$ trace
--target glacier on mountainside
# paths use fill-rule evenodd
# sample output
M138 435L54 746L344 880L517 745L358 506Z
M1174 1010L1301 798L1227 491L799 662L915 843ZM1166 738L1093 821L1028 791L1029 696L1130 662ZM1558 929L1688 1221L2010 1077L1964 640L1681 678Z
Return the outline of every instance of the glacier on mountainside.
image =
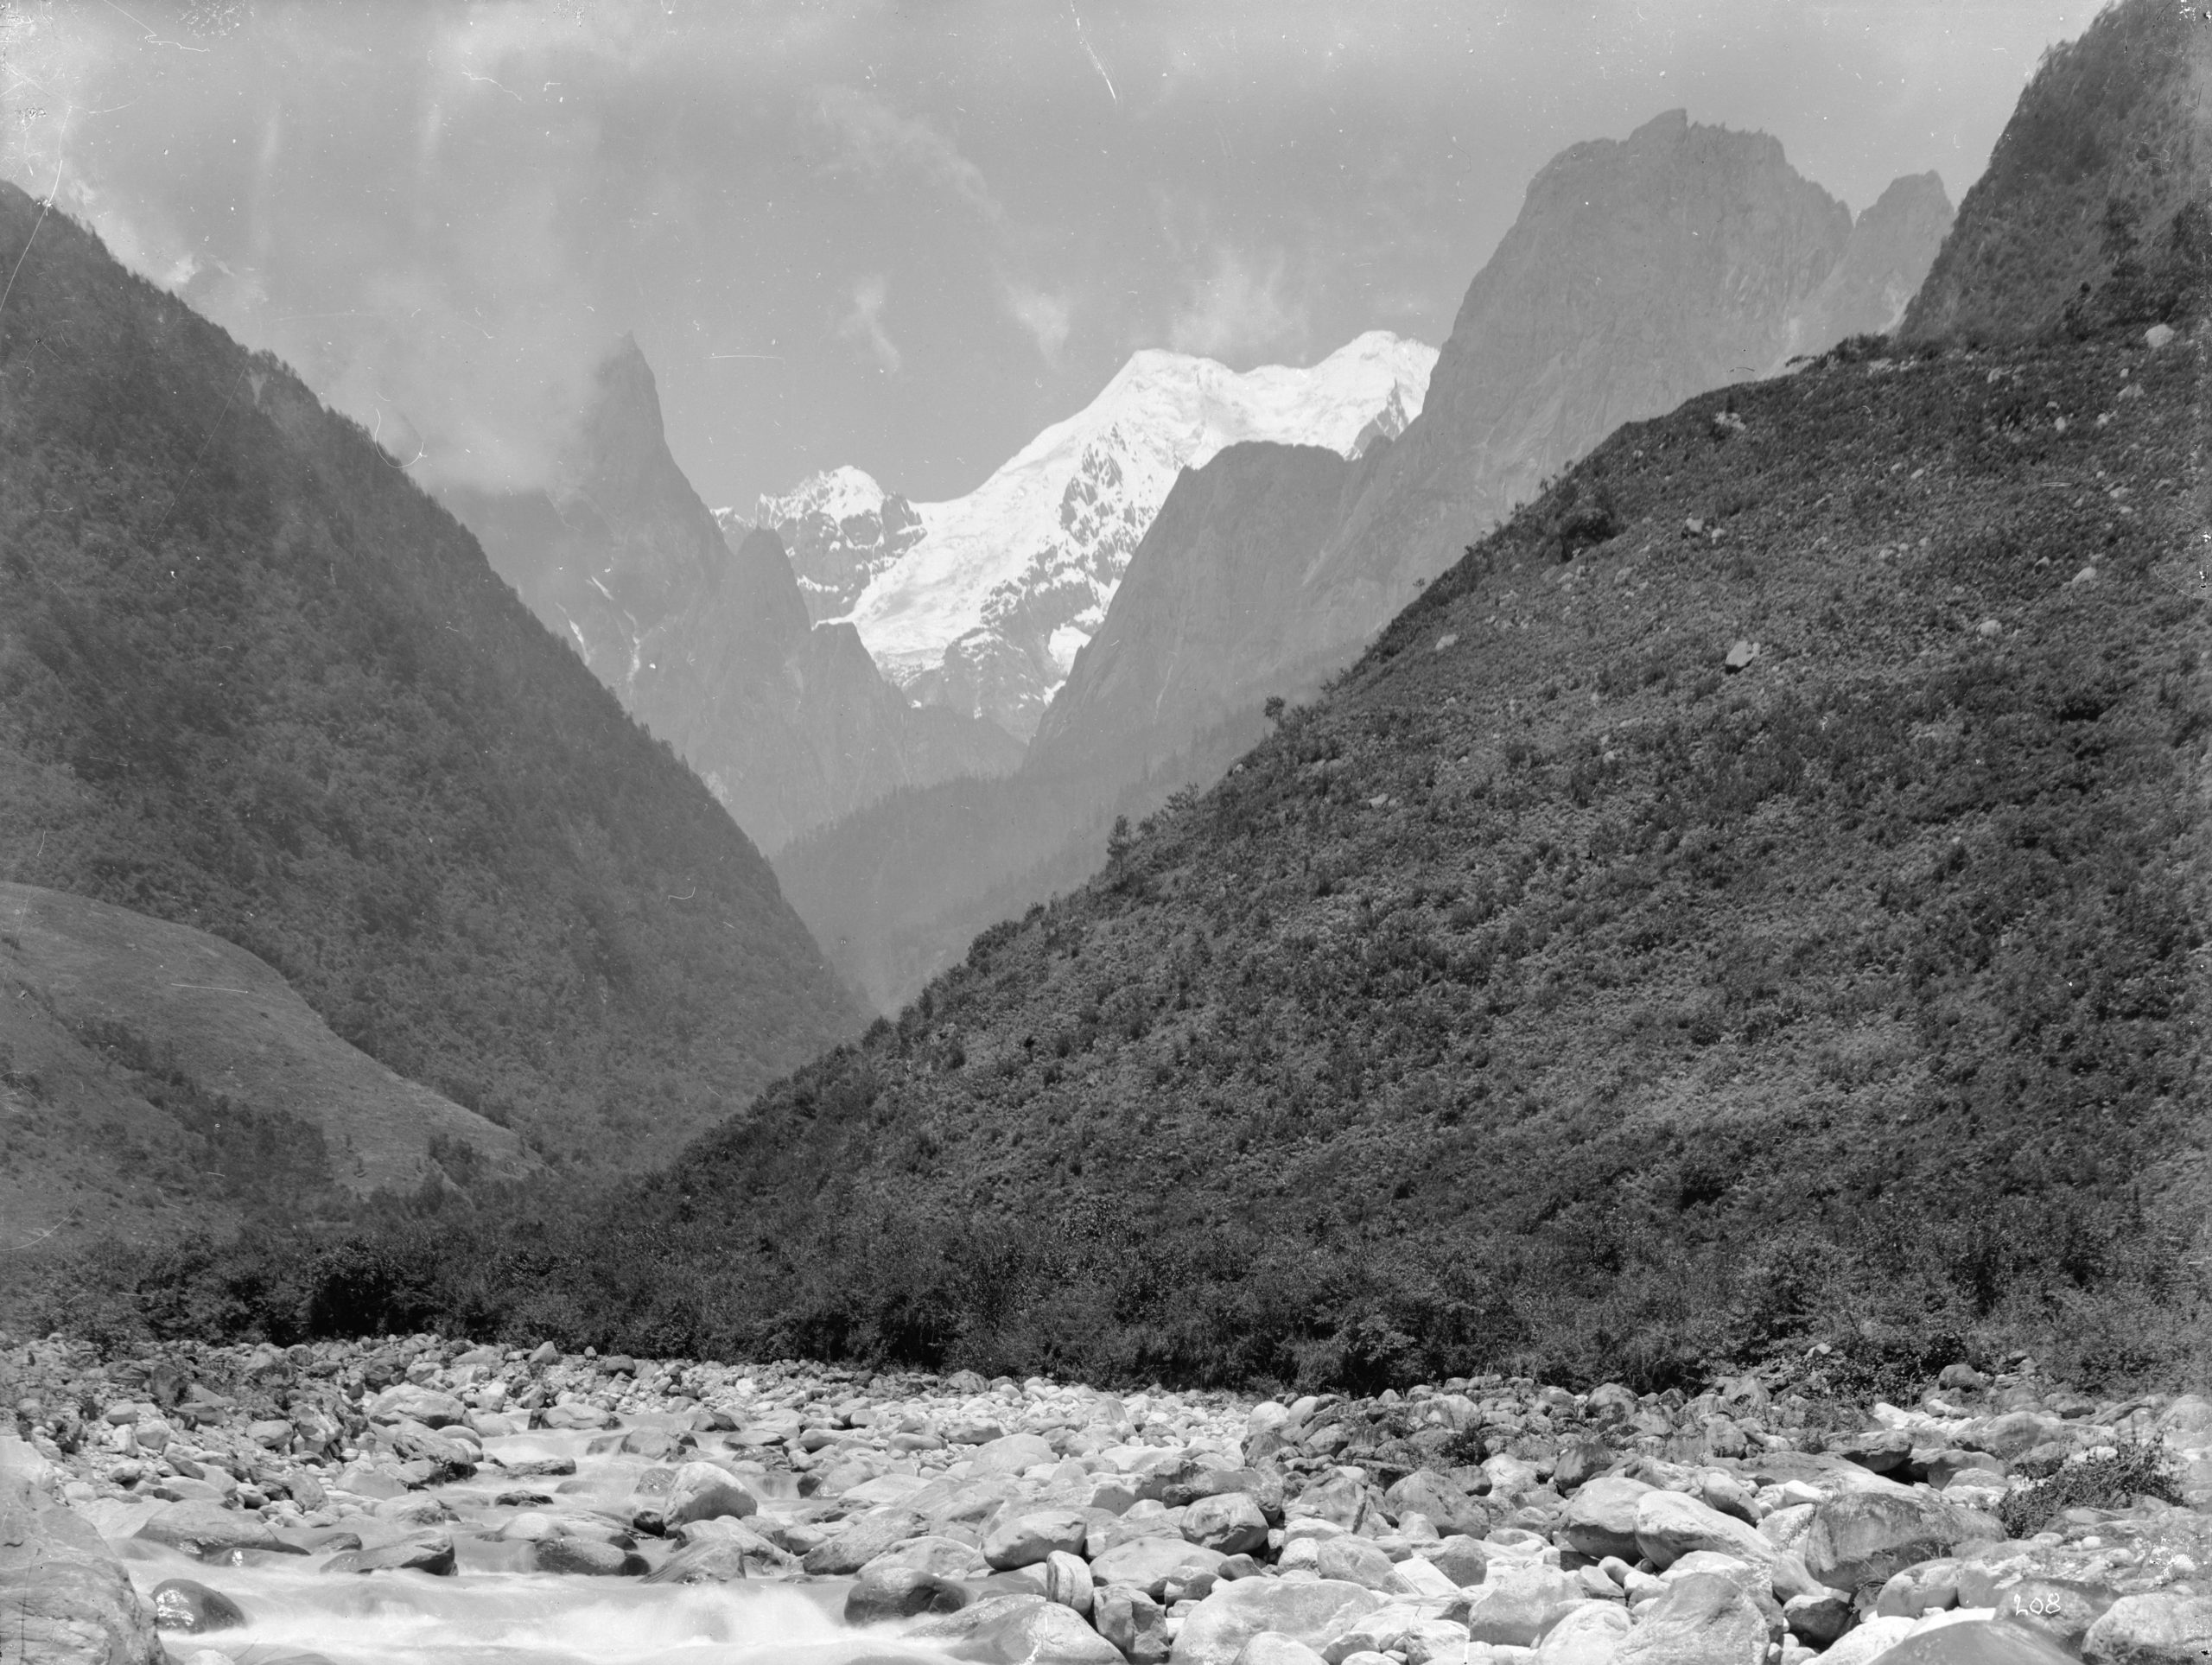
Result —
M812 613L851 622L880 668L914 700L988 718L1026 740L1081 648L1097 628L1130 557L1181 469L1203 466L1225 447L1249 440L1319 446L1351 456L1399 433L1420 411L1437 350L1382 330L1364 334L1310 368L1266 366L1239 373L1211 359L1160 350L1137 352L1083 411L1046 429L975 491L949 502L911 504L849 467L816 475L783 496L761 498L753 519L784 537Z

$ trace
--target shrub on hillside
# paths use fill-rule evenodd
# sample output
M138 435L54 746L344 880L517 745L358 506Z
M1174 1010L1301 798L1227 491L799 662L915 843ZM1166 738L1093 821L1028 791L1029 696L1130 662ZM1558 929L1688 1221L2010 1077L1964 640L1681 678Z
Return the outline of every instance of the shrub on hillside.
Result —
M2110 1454L2064 1464L2050 1475L2009 1494L1999 1506L1999 1519L2011 1539L2024 1539L2045 1529L2049 1523L2069 1509L2126 1509L2146 1496L2176 1505L2182 1501L2178 1476L2171 1456L2159 1436L2144 1439L2126 1439Z

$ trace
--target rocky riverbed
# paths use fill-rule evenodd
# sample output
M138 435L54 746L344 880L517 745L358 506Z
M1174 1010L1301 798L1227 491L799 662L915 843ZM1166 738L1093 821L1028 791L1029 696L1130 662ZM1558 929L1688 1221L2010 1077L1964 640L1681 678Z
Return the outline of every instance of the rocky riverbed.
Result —
M105 1360L86 1346L0 1338L0 1378L16 1426L0 1439L0 1662L207 1665L424 1665L425 1662L807 1661L807 1665L1778 1665L1817 1655L1837 1665L2086 1659L2128 1665L2212 1658L2212 1403L2191 1395L2101 1401L2020 1371L1986 1378L1961 1365L1916 1404L1846 1407L1747 1376L1694 1397L1478 1377L1364 1399L1106 1392L1051 1382L562 1355L435 1339L252 1349L181 1347ZM2127 1472L2152 1440L2164 1448L2161 1501L2066 1483Z

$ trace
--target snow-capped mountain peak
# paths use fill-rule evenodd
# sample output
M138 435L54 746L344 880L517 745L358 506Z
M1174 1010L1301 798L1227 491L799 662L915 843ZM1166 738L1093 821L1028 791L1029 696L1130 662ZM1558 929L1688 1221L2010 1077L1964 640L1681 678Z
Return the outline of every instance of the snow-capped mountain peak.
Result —
M922 535L919 521L906 499L887 493L871 475L849 465L812 474L788 493L760 497L751 524L776 531L787 549L811 619L817 622L844 615L876 575L909 550Z
M855 468L834 469L761 505L757 519L784 535L813 607L849 593L849 618L879 664L913 697L988 717L1027 739L1083 644L1097 627L1130 557L1182 468L1201 467L1225 447L1246 441L1321 446L1351 456L1400 431L1420 410L1437 350L1380 330L1363 334L1312 367L1263 366L1241 373L1211 359L1158 349L1135 353L1084 410L1046 429L973 493L949 502L910 505Z

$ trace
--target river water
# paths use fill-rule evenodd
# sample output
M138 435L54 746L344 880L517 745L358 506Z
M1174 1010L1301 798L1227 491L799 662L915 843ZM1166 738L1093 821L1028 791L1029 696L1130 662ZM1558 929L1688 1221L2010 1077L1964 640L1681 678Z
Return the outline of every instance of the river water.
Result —
M191 1579L229 1598L246 1615L246 1626L200 1635L166 1634L173 1657L187 1660L213 1648L238 1665L279 1665L312 1654L337 1665L944 1665L944 1655L897 1638L897 1626L851 1627L840 1617L850 1579L737 1581L724 1585L647 1584L640 1578L550 1574L532 1570L528 1542L500 1535L521 1515L580 1517L603 1526L625 1520L647 1458L588 1446L611 1444L620 1434L536 1433L486 1439L486 1458L573 1458L574 1477L509 1478L487 1465L476 1477L410 1495L436 1498L449 1512L458 1569L448 1577L407 1570L324 1571L340 1547L307 1556L244 1551L211 1566L168 1546L126 1535L110 1539L137 1586L148 1598L164 1579ZM372 1548L415 1528L365 1515L340 1522ZM639 1536L637 1552L657 1568L677 1548L674 1541ZM804 1507L796 1498L764 1503L762 1516L789 1518Z

